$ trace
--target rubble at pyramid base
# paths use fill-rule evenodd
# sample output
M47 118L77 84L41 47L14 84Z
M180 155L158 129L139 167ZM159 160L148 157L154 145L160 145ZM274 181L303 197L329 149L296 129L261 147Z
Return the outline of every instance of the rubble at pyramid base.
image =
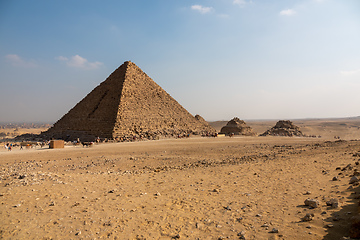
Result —
M45 133L38 135L42 139L61 139L67 141L76 141L79 139L82 141L90 141L88 142L96 141L96 139L101 139L101 141L129 142L139 140L156 140L168 138L183 138L193 136L215 136L215 132L211 131L197 130L199 131L190 130L186 130L174 129L168 128L170 129L165 129L154 131L148 131L140 132L132 134L128 134L120 135L112 137L96 136L90 133L82 131L73 131L69 130L67 131L57 132L50 134Z

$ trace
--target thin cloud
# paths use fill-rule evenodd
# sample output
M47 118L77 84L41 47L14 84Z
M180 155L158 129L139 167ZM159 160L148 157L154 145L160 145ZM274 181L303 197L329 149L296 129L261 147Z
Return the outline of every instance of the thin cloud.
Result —
M68 58L61 56L55 58L58 60L63 61L68 61Z
M25 60L19 56L15 54L9 54L5 56L6 61L11 64L11 65L16 67L31 68L37 67L37 64L32 60Z
M82 57L78 55L76 55L69 58L62 56L56 57L57 60L64 62L70 67L76 68L87 69L96 69L103 65L103 63L97 61L95 62L90 62L85 58Z
M287 10L282 10L280 13L280 15L285 16L292 16L296 14L296 11L292 9L285 9Z
M193 10L198 11L202 14L204 14L209 13L213 11L213 8L211 7L205 7L201 5L192 5L191 8Z
M229 15L227 14L218 14L217 16L221 18L225 18L223 19L229 18Z
M360 75L360 69L356 69L358 70L343 71L339 72L342 74L340 75L349 76Z
M240 6L241 7L245 7L245 5L252 2L253 1L239 0L233 0L233 4L236 5Z

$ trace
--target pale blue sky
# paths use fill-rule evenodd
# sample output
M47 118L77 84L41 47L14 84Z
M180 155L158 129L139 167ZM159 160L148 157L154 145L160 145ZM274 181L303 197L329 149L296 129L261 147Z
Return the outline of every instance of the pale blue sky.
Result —
M277 1L261 0L141 0L123 1L61 0L0 0L0 122L45 121L54 123L125 61L130 60L136 64L192 114L199 114L207 120L227 120L237 116L242 119L283 119L360 116L360 0L281 0Z

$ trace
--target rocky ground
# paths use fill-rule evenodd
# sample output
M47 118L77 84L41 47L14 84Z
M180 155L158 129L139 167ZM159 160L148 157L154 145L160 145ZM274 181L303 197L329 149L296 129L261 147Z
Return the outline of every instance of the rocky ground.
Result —
M260 137L224 137L220 138L197 138L121 143L101 144L88 148L70 146L63 149L31 149L7 151L0 149L0 237L4 239L229 239L349 239L351 218L359 214L358 207L360 192L357 178L360 158L360 141L328 141L310 138Z

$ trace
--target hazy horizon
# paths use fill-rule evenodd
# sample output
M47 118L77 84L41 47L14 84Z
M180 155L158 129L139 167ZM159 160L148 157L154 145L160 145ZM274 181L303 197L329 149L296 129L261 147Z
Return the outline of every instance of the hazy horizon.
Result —
M360 1L311 0L273 1L258 0L142 1L48 1L44 0L26 1L6 1L0 1L0 122L56 122L124 62L130 60L137 65L186 109L193 115L198 114L208 121L230 120L235 116L245 120L343 118L360 116L360 6Z

